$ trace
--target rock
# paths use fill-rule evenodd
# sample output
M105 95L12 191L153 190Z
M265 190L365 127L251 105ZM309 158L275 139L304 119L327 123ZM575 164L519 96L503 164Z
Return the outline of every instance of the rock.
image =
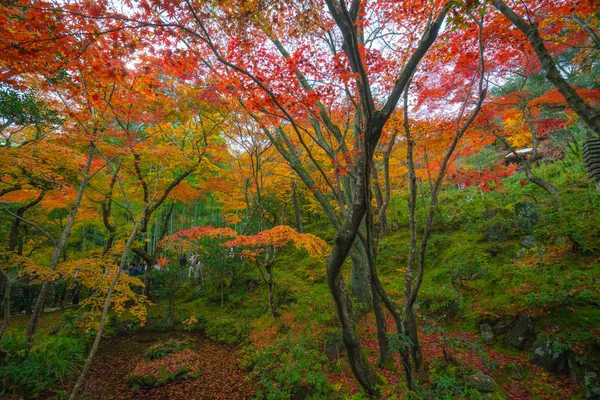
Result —
M585 398L590 399L600 399L600 380L596 371L587 370L584 371L583 382Z
M505 239L505 235L502 229L501 225L498 224L491 227L487 230L486 238L488 242L499 242Z
M481 335L484 341L484 342L488 343L493 340L494 336L493 330L491 324L487 322L482 322L479 327L480 329Z
M529 249L537 247L538 245L536 238L532 235L526 235L528 236L523 236L520 240L520 244L527 249Z
M508 332L509 325L504 321L498 321L493 327L493 333L496 335L502 335Z
M542 367L546 371L556 374L566 376L570 375L569 358L569 352L564 350L557 349L553 342L542 340L538 340L533 347L533 352L530 357L530 362L535 365Z
M503 216L504 209L500 208L493 209L482 211L482 219L490 222L491 224L487 230L486 234L486 238L488 242L498 242L502 241L506 238L504 226L506 226L502 222L507 220Z
M455 318L459 311L460 305L459 301L457 300L452 300L446 307L446 314L447 318L451 320Z
M506 337L504 339L504 344L519 350L523 350L532 344L535 338L534 323L530 316L526 315L520 315L512 324L510 330Z
M469 377L469 383L476 389L480 392L487 393L492 393L495 389L496 385L494 381L490 376L486 375L479 371L477 373Z
M518 203L514 205L514 212L516 221L519 229L526 232L530 231L538 221L538 217L536 211L536 207L534 203Z
M329 357L336 357L340 355L343 351L344 349L344 344L342 339L340 338L331 337L325 340L325 354Z
M527 253L527 249L523 248L519 249L515 255L515 258L511 260L513 264L514 263L518 262L524 259Z

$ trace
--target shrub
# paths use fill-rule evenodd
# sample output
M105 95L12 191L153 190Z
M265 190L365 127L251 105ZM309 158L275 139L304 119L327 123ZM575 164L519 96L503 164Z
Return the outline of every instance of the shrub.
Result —
M38 334L28 353L26 338L22 335L6 336L2 342L2 346L7 352L6 364L0 367L0 379L1 385L0 394L11 393L24 394L31 397L36 397L45 390L59 383L63 383L78 373L80 364L85 358L85 345L81 340L61 335L47 336Z
M206 326L206 334L212 339L222 343L240 343L246 339L249 333L250 329L247 323L230 316L225 315L208 320Z
M146 351L145 355L148 360L159 360L164 358L170 354L175 353L181 351L184 347L184 342L175 339L171 339L166 342L160 342L152 346Z
M290 335L286 335L274 345L266 348L255 356L253 376L258 378L256 393L258 398L273 399L312 399L335 398L335 393L323 371L323 366L327 361L325 356L319 349L307 342L294 340Z
M163 358L140 362L131 373L127 375L126 380L134 389L158 387L162 386L174 381L184 379L192 379L200 376L200 370L198 357L196 353L189 349L184 349L179 352L169 354Z

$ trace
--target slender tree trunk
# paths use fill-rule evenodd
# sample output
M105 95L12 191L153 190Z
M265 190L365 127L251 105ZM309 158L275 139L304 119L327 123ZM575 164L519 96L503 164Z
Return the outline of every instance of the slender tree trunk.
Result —
M7 329L9 322L10 318L11 298L11 284L9 275L0 266L0 276L4 282L3 308L3 319L2 324L0 328L0 351L2 348L1 343L3 336Z
M556 201L560 202L560 191L553 185L549 182L538 176L533 173L531 166L530 161L521 156L516 150L505 138L501 136L497 136L508 148L513 154L517 159L519 163L523 169L526 177L528 181L538 186L554 197Z
M17 248L19 236L19 229L21 226L21 219L27 210L35 206L42 200L45 195L45 190L42 190L38 197L29 203L17 209L16 214L17 216L13 222L9 234L8 251L11 252ZM22 247L19 247L19 254L22 254Z
M91 143L86 165L82 179L75 200L68 217L60 239L55 245L49 267L51 270L55 270L58 264L60 257L63 252L81 202L84 192L91 177L90 173L95 147L94 143ZM42 286L34 307L31 319L27 328L27 336L30 344L37 329L39 318L43 312L46 298L51 282L45 281Z
M379 279L377 271L374 265L372 266L371 275L372 283L387 309L393 317L397 333L401 337L406 337L406 328L399 311L394 303L389 297ZM399 353L405 374L408 390L414 390L414 380L411 361L409 352L407 351L407 347L399 346Z
M370 275L366 251L362 245L357 241L355 244L357 251L350 253L351 263L351 278L350 278L352 286L351 291L353 297L360 308L358 311L362 314L368 314L373 308L373 298L371 292L370 279Z
M279 314L275 303L274 292L274 281L272 271L272 266L269 262L265 266L268 290L268 303L272 314L274 318L278 318Z
M296 225L296 231L299 233L303 233L303 227L301 211L298 202L296 188L296 183L295 181L296 180L292 181L292 200L294 209Z
M389 350L389 340L387 332L387 325L384 312L382 308L380 297L373 284L372 288L373 304L374 313L376 318L377 335L378 339L379 353L378 367L383 369L388 367L391 364L392 360L391 354Z
M98 330L93 344L85 364L69 398L71 400L75 400L81 388L84 379L90 367L94 357L98 349L107 317L111 302L111 298L117 284L120 274L126 263L128 253L131 246L136 237L141 224L142 216L136 222L126 244L122 254L119 267L116 272L106 295L101 316Z
M170 296L169 301L169 310L167 320L167 324L168 326L172 326L174 322L175 301L175 295L174 293Z
M374 166L373 170L374 184L374 190L378 209L385 208L385 202L383 194L382 195L381 185L379 181L379 175L376 167ZM380 216L381 220L377 222L381 225L380 226L381 233L389 233L389 228L386 213L384 209Z
M221 275L221 283L220 287L221 301L221 308L225 307L224 306L224 280L222 272Z

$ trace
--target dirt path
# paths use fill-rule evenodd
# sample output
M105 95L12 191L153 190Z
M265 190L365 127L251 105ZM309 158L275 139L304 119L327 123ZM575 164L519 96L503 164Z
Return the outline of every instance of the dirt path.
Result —
M121 337L108 340L103 344L92 366L82 389L82 399L126 399L149 400L186 399L212 399L216 400L235 399L251 399L254 393L251 382L246 381L247 372L238 367L236 351L233 346L219 344L207 339L170 333L142 332L129 337ZM135 390L130 387L125 380L126 375L131 371L138 362L144 360L144 353L148 347L161 340L167 340L174 337L180 339L184 338L195 345L194 350L200 355L201 373L200 378L174 382L159 388L147 390Z

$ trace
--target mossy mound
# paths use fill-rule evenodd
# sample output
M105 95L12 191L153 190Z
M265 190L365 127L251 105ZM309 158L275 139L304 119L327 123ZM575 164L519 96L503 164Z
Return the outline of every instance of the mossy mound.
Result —
M160 359L156 359L140 362L126 378L127 382L135 389L145 389L161 387L171 382L186 379L193 379L200 376L200 372L198 355L190 349L184 349L175 353L171 353Z

